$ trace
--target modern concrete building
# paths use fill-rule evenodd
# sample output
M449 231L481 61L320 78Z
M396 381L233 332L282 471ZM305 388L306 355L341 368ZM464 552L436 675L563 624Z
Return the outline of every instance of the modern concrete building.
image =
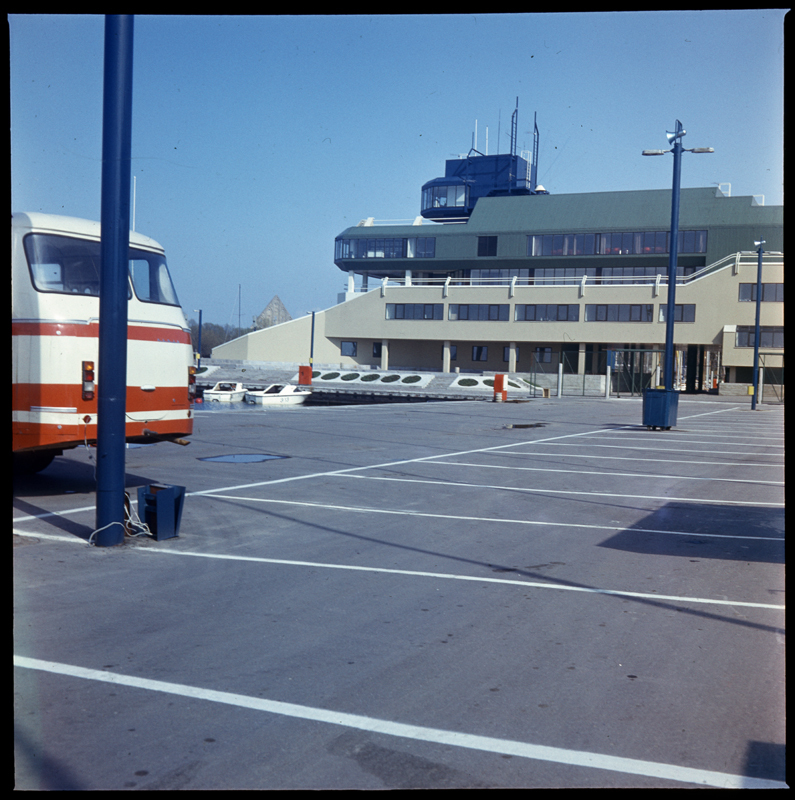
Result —
M446 176L427 182L422 189L421 216L404 225L378 224L371 218L343 231L335 241L334 263L347 275L347 287L337 305L315 315L314 364L384 369L402 367L421 370L556 373L561 363L565 374L603 376L608 366L655 380L664 348L671 205L671 189L556 195L532 187L533 168L519 155L471 156L447 162ZM675 337L677 379L691 391L711 388L718 382L744 385L752 381L757 265L756 241L764 240L760 346L767 377L783 384L783 209L711 187L681 190ZM311 320L307 317L252 333L214 349L212 357L284 362L309 363Z

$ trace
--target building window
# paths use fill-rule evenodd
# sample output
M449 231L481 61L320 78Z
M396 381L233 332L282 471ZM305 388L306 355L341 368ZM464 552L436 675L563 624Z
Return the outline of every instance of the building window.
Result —
M784 302L784 283L763 283L761 302ZM739 283L739 302L756 302L757 294L756 287L756 283Z
M508 363L510 359L510 346L503 346L503 362ZM518 363L519 357L519 349L517 346L516 351L516 359Z
M675 311L674 322L695 322L695 304L675 304ZM660 304L659 311L659 322L665 322L667 305L665 304Z
M536 304L532 305L516 304L515 308L514 317L515 321L579 321L579 304Z
M411 238L335 239L335 261L351 259L364 259L381 258L385 259L408 258L435 258L435 237L417 237Z
M529 285L529 278L530 272L528 268L512 269L471 269L469 273L471 285L511 285L513 279L516 278L516 285Z
M585 322L597 321L616 322L653 322L653 304L585 304Z
M783 326L760 326L760 347L773 348L779 349L784 347L784 339ZM736 347L754 347L755 343L755 326L739 326L738 324L736 334Z
M536 347L534 350L535 359L537 363L551 363L552 357L552 347Z
M372 354L374 359L380 359L382 356L382 342L373 342L373 349Z
M510 308L509 304L449 304L448 311L448 319L462 321L509 321L509 314Z
M443 304L401 304L387 303L385 307L385 318L388 320L399 319L422 320L443 320Z
M465 185L461 184L455 184L451 185L444 185L429 187L423 190L422 195L422 206L423 210L430 208L461 207L465 206Z
M357 357L357 342L353 341L341 341L340 352L342 356L346 356Z
M527 256L558 256L660 254L669 252L669 234L664 231L641 232L579 233L539 234L527 236ZM707 231L703 230L679 231L677 253L705 253L707 249Z
M478 236L478 248L477 255L480 257L495 257L497 254L497 236Z
M452 344L449 346L450 358L451 361L457 361L457 345ZM442 360L444 357L444 344L442 347Z
M472 346L472 361L488 361L488 346Z

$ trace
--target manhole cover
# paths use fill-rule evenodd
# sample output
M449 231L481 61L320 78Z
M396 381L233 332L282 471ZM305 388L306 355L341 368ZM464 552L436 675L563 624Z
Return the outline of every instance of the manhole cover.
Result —
M285 458L285 456L280 456L265 454L231 454L212 457L199 458L198 460L211 462L232 463L249 463L260 462L269 460Z

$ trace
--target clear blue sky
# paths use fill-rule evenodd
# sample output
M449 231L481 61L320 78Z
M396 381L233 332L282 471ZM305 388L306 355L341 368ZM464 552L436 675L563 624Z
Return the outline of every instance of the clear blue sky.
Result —
M532 149L532 115L537 111L540 136L539 181L553 194L671 187L672 158L641 158L641 149L667 148L665 134L679 118L688 132L684 147L712 146L714 155L684 155L682 187L731 183L732 196L764 194L767 205L783 203L783 80L784 10L768 10L405 16L136 16L135 25L132 172L136 179L136 229L165 245L177 292L189 318L201 307L205 321L238 325L238 285L242 286L241 317L245 326L278 294L293 317L332 306L347 277L333 265L334 237L363 218L410 219L419 214L421 184L444 173L444 161L470 149L477 120L479 150L491 153L508 151L510 118L519 97L519 149ZM16 211L40 211L99 219L104 19L100 15L10 15L12 208Z

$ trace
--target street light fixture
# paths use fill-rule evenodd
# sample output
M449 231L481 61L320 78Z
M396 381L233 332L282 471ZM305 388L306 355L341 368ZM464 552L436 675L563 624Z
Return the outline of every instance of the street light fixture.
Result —
M680 121L676 119L675 132L665 132L669 143L674 145L670 150L644 150L641 155L648 156L663 155L668 152L673 153L674 159L668 275L668 291L666 315L666 337L664 361L664 386L665 398L659 410L661 414L650 414L651 423L646 421L644 411L644 423L649 427L669 428L676 423L678 403L678 393L674 393L673 382L673 364L675 297L678 243L681 159L682 152L705 153L715 152L713 148L695 148L688 150L683 148L681 140L686 133Z

